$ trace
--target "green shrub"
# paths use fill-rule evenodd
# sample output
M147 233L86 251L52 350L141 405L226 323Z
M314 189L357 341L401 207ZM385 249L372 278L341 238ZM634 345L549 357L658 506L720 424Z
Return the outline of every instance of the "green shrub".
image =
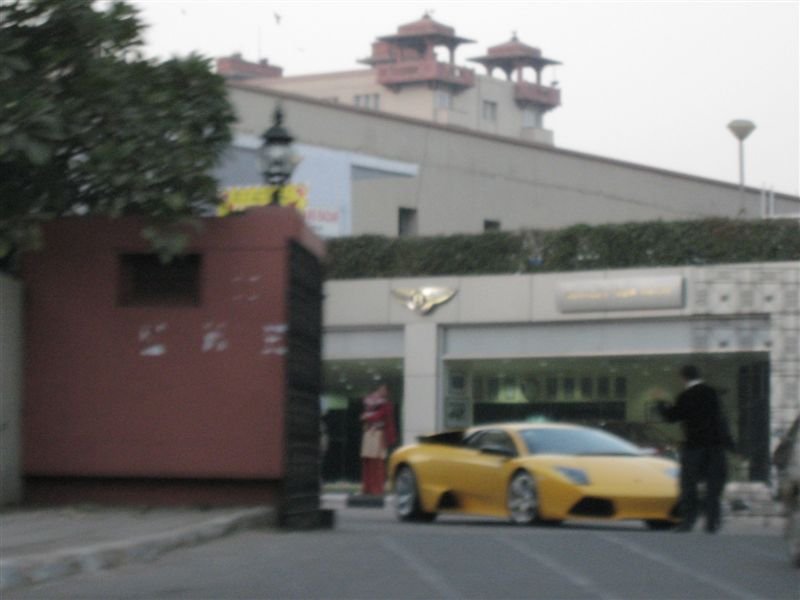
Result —
M489 232L481 234L410 238L391 238L379 236L360 236L332 239L328 244L327 275L329 279L383 278L412 276L468 275L567 271L600 269L800 260L800 222L794 220L744 221L720 219L690 221L630 223L593 226L579 225L552 231Z

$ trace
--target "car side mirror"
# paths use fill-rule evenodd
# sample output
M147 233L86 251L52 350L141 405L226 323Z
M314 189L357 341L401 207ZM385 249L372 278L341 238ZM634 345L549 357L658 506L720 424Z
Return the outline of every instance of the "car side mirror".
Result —
M480 447L480 452L484 454L494 455L509 458L516 456L517 453L505 446L493 444L488 444Z

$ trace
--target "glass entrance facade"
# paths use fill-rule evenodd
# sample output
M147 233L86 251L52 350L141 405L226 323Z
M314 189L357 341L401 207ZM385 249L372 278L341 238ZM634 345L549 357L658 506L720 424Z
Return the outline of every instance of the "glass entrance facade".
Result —
M370 360L347 360L325 361L323 369L323 395L321 401L322 420L327 443L322 462L322 477L324 482L355 482L360 480L360 449L362 429L360 419L363 398L384 383L388 387L390 398L394 405L398 430L402 429L403 359L374 359Z
M720 353L716 354L670 354L631 356L557 357L451 360L444 360L442 422L445 429L495 422L542 419L582 423L603 428L667 456L677 456L681 437L680 426L662 422L655 407L660 399L672 401L682 386L677 374L682 365L690 363L699 367L705 379L718 390L737 445L737 452L731 456L731 479L767 481L769 474L769 382L768 353ZM324 394L322 398L322 418L326 428L327 448L323 461L323 479L326 483L360 481L361 410L363 397L385 382L395 407L398 430L402 430L403 359L329 360L324 365Z
M533 419L577 422L606 428L638 444L665 454L676 455L681 437L680 426L663 422L655 408L659 400L673 400L682 387L677 374L682 364L697 364L706 380L718 390L737 443L737 455L732 457L732 478L740 480L766 480L769 475L769 424L768 355L764 353L723 353L701 355L675 354L669 355L445 360L445 386L443 420L446 429L476 424Z

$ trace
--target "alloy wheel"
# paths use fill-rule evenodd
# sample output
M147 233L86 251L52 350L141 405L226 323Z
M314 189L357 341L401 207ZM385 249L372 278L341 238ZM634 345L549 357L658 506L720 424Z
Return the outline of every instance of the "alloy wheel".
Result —
M395 478L395 507L397 515L401 518L406 519L412 517L414 513L417 500L416 481L413 473L409 467L402 467Z
M514 476L509 485L507 502L510 518L514 523L523 524L530 524L537 520L538 516L538 495L535 482L532 476L526 472L519 472Z

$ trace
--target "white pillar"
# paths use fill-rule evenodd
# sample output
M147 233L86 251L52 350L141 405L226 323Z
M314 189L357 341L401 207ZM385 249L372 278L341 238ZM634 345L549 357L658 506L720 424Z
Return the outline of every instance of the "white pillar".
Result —
M404 387L402 443L414 442L417 436L435 432L440 427L440 377L439 368L440 342L439 330L436 323L413 323L405 326L404 354Z

